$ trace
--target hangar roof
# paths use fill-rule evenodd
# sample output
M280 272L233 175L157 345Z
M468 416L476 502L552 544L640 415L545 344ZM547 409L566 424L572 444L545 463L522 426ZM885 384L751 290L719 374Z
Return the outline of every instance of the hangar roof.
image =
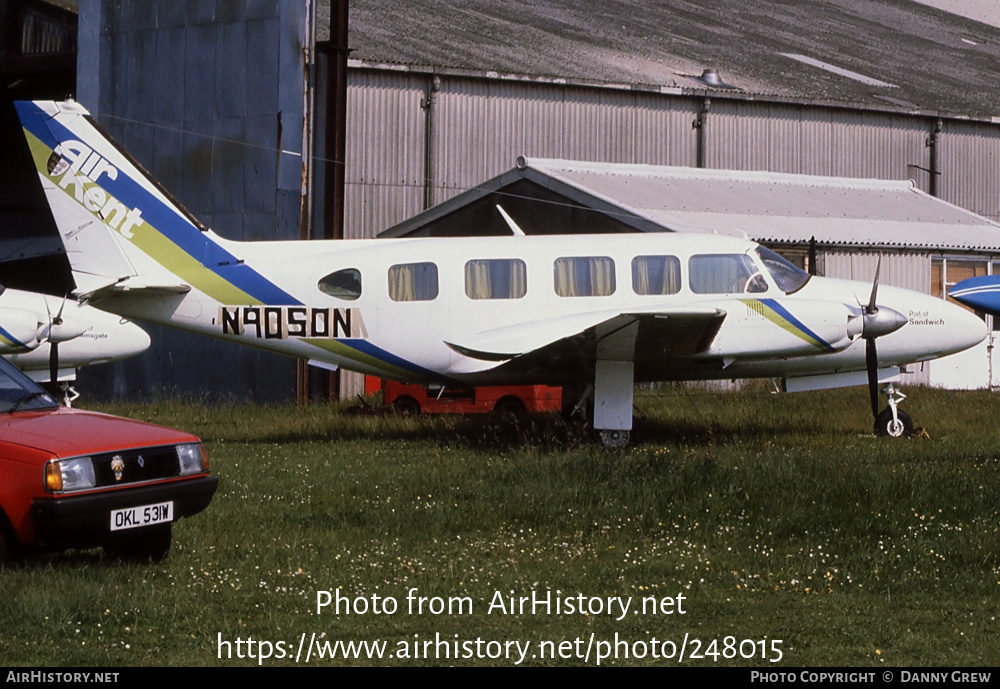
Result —
M644 165L595 163L521 157L512 170L428 210L388 230L379 236L402 236L419 234L481 200L510 204L525 201L524 182L528 182L550 195L531 194L533 202L595 210L634 231L678 231L745 235L757 241L773 243L807 243L814 237L820 245L831 245L930 250L1000 251L1000 224L922 192L910 182ZM551 232L545 212L525 212L523 205L511 214L526 233Z
M542 0L409 0L399 4L378 0L350 0L350 49L355 65L386 65L398 68L451 70L485 76L626 85L638 88L838 104L847 106L992 119L1000 116L1000 28L985 22L997 12L966 13L982 22L924 4L933 3L958 11L973 4L966 0L795 0L696 0ZM329 38L329 0L321 0L316 20L320 39ZM737 88L709 85L698 79L707 68L717 69L724 83Z

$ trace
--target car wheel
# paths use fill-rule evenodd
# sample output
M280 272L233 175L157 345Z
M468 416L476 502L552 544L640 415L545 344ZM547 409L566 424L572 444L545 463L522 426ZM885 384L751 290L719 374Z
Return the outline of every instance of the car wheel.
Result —
M509 396L501 399L494 405L494 411L499 417L517 419L526 416L526 409L524 403L518 397Z
M404 396L396 399L393 404L393 410L397 415L406 417L419 415L421 412L420 404L413 398L408 396Z
M105 552L112 557L122 560L130 561L159 563L163 561L169 553L172 537L172 530L170 524L146 528L117 538L105 546Z

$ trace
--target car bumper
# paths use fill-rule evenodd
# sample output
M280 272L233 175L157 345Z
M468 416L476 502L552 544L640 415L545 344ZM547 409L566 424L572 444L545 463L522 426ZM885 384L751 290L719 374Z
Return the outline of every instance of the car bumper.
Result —
M77 496L63 496L34 500L31 510L37 545L45 547L88 547L101 545L107 542L111 533L110 516L112 511L170 501L174 503L173 521L198 513L208 506L218 487L218 478L209 476L136 487L125 487L116 490ZM138 527L135 532L154 527Z

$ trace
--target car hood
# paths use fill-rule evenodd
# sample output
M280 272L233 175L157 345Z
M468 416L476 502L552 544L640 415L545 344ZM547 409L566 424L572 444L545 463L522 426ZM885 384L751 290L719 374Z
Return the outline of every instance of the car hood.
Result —
M132 448L191 442L198 442L198 438L190 434L151 424L98 413L61 407L57 409L37 410L0 414L0 442L15 444L49 453L55 457L67 457Z

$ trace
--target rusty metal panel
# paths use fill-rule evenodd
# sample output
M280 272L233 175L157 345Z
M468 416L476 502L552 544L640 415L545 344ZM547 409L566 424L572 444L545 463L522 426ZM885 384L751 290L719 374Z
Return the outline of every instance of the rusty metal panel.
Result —
M939 139L940 180L939 185L941 199L955 204L996 221L1000 221L1000 123L995 124L948 121Z

